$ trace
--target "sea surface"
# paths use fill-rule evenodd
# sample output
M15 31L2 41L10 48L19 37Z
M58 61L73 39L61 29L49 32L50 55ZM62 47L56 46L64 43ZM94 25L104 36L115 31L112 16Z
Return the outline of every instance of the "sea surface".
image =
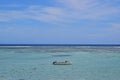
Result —
M79 46L75 45L77 46L0 46L0 80L120 80L120 46ZM64 61L67 60L72 62L72 65L52 65L53 61Z

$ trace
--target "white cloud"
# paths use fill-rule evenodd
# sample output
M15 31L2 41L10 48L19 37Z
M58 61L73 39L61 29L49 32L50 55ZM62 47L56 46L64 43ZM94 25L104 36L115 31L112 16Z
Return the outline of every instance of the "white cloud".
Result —
M108 6L108 2L107 4L104 4L97 0L57 0L57 3L62 5L60 6L45 6L31 5L26 8L23 10L0 10L0 22L5 22L22 19L42 21L42 22L53 23L53 24L60 23L68 23L75 22L75 21L84 19L91 20L108 19L112 16L117 15L119 16L120 10L119 12L119 7L114 7ZM15 6L17 5L12 5Z
M111 25L114 27L119 28L120 28L120 23L115 23Z
M114 7L110 6L109 7L109 3L101 3L100 1L96 0L57 0L62 3L66 8L71 9L72 12L70 13L74 14L72 16L76 17L78 19L99 19L107 17L105 16L113 15L117 13L118 15L120 13L119 8Z
M31 19L40 20L40 21L49 22L54 22L52 23L57 22L63 22L64 20L64 18L66 15L65 11L61 8L57 7L47 7L39 8L41 7L37 7L35 8L33 10L33 8L29 10L28 9L28 13L32 14L31 15Z
M57 0L62 3L65 7L70 8L75 10L85 10L85 9L88 9L95 6L98 4L98 2L95 2L94 0ZM93 1L94 1L94 2Z

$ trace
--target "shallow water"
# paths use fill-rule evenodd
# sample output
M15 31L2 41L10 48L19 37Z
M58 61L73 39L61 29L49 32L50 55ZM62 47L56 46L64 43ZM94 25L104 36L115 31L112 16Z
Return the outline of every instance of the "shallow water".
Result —
M0 80L119 80L120 78L120 47L118 46L39 46L35 47L33 46L31 47L0 47ZM71 65L52 65L52 62L55 61L64 61L67 60L72 61L73 64Z

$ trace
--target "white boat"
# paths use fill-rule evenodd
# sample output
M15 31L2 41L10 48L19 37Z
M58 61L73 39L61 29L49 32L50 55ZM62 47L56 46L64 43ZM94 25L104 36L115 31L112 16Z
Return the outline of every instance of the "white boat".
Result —
M54 65L72 65L72 62L69 61L61 62L54 61L53 64Z

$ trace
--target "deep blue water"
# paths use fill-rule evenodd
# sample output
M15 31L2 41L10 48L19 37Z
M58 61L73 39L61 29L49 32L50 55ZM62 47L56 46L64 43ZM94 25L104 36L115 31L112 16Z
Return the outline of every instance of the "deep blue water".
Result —
M36 45L38 46L25 45L27 46L22 45L18 45L14 46L7 45L5 46L0 46L0 80L119 80L120 78L120 46L112 46L87 46L74 46L70 45L64 46L65 45L59 46L54 45L50 46L44 45L45 46L39 45L41 46ZM64 61L67 60L72 61L73 64L71 65L53 65L52 62L55 61Z
M120 44L0 44L0 46L120 46Z

